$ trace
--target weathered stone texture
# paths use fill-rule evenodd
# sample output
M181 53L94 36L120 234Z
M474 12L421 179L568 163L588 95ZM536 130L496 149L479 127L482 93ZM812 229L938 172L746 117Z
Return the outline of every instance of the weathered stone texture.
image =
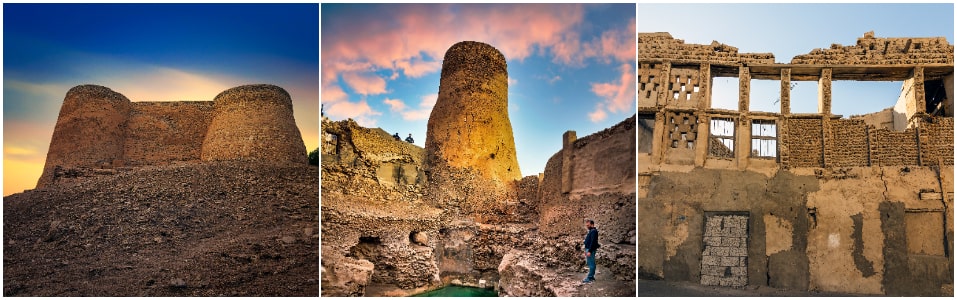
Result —
M874 165L890 166L901 165L918 165L918 154L916 128L911 128L902 132L880 129L872 130L874 138L872 144L872 160Z
M429 118L426 145L429 163L437 166L439 160L454 168L474 168L485 178L503 182L521 179L521 174L517 161L511 125L508 116L508 76L504 56L492 46L478 42L460 42L449 48L444 58L438 98Z
M684 40L674 39L669 33L660 32L656 33L638 33L638 52L639 60L658 59L677 61L708 61L715 64L732 64L774 63L774 56L769 53L738 53L738 48L715 42L709 45L685 44Z
M863 120L851 120L841 119L839 120L830 120L830 128L834 142L828 149L827 158L828 164L835 167L866 166L869 164L869 155L868 138L866 126Z
M937 165L939 158L944 165L954 165L954 142L953 135L954 123L953 118L934 118L927 122L922 123L920 129L920 139L921 159L923 165Z
M742 215L714 215L706 218L703 239L705 246L702 255L701 278L701 284L705 285L728 286L739 287L747 285L748 276L747 272L748 242L748 216Z
M128 125L128 132L124 154L126 165L131 166L160 165L176 161L193 161L200 160L202 144L212 117L213 107L213 101L193 101L189 102L137 102L133 103Z
M640 63L638 69L638 78L637 101L639 107L652 107L657 106L658 94L661 90L660 86L661 76L661 64L649 63Z
M792 60L791 64L819 64L830 65L842 64L846 65L875 64L891 65L896 64L954 64L954 46L948 43L944 37L926 38L875 38L871 32L858 39L856 45L844 46L833 43L829 49L815 49L807 54L795 56Z
M821 167L823 164L823 147L821 123L821 119L790 119L788 122L788 136L786 142L789 149L789 160L790 166L799 167Z
M202 160L213 160L257 159L301 163L307 163L306 150L294 119L291 99L288 93L280 87L271 85L246 85L225 90L214 98L215 112L202 147Z
M61 107L48 152L43 172L37 184L37 188L43 188L56 182L54 169L58 166L101 168L111 168L124 165L124 146L127 134L128 118L131 108L131 102L126 97L103 86L89 85L80 85L69 90Z

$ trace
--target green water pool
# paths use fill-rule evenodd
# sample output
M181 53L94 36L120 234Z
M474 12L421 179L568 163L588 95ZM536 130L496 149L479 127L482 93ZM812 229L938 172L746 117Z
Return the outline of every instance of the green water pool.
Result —
M459 286L450 285L437 290L416 295L413 297L497 297L498 295L496 291L489 289Z

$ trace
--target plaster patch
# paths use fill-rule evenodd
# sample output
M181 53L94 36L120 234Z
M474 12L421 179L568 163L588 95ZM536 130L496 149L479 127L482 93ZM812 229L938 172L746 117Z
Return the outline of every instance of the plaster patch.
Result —
M831 233L828 237L828 246L830 249L834 249L840 246L840 237L838 233Z
M793 231L793 225L789 221L767 213L764 218L766 237L766 255L768 256L780 252L790 250L793 244L793 239L792 235Z

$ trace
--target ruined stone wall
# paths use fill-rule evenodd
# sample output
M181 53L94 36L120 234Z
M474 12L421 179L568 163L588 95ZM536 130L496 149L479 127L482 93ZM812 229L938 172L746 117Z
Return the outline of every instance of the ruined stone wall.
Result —
M127 138L124 149L125 164L129 166L161 165L176 161L191 161L200 160L202 144L212 117L213 107L213 101L192 101L190 102L137 102L133 103L129 118Z
M952 166L954 163L954 143L953 134L954 125L953 118L935 118L928 122L921 123L919 142L920 140L921 159L923 165L938 165L938 158L942 164Z
M823 144L821 119L789 119L787 125L788 133L786 141L788 149L788 164L797 167L815 167L823 165Z
M640 57L645 57L675 61L709 61L715 64L724 64L731 65L740 64L765 63L769 64L774 63L774 56L769 53L738 53L738 48L715 42L709 45L685 44L684 40L674 39L669 33L661 32L656 33L638 33L638 53Z
M829 165L836 167L859 166L867 166L869 163L869 152L867 126L863 120L855 120L839 119L830 121L831 138L835 141L832 147L828 147L827 160Z
M429 118L426 145L430 164L438 165L440 160L452 168L473 168L486 178L504 183L521 178L521 172L517 162L511 125L508 116L508 78L505 58L498 50L487 44L469 41L457 43L449 48L444 57L438 98Z
M291 99L288 93L280 87L272 85L244 85L226 90L215 97L215 111L202 147L202 160L260 159L279 162L307 163L306 150L300 133L295 124Z
M911 128L904 131L899 132L881 129L871 131L874 142L871 144L872 152L872 164L889 166L898 165L918 165L918 154L916 128Z
M635 176L635 115L610 128L574 141L570 147L553 155L546 164L541 185L542 202L540 207L539 234L549 240L572 240L577 247L586 232L583 225L585 219L593 219L600 232L599 239L602 247L598 255L598 263L613 269L616 275L625 280L634 279L635 257L626 253L633 253L636 241L635 212L636 195ZM565 163L571 164L571 181L563 180ZM566 160L563 151L573 151L572 159ZM574 183L566 194L563 183Z
M43 188L55 183L55 170L57 166L68 167L111 168L124 165L124 145L126 141L128 118L131 108L131 102L124 96L105 87L93 85L81 85L70 89L67 93L61 108L50 144L43 172L37 184L37 188Z
M948 43L944 37L926 38L875 38L873 32L869 32L863 37L858 39L856 45L844 46L833 43L829 49L815 49L807 54L795 56L792 60L791 64L819 64L832 65L843 64L847 65L870 64L881 64L885 65L902 64L954 64L954 46Z

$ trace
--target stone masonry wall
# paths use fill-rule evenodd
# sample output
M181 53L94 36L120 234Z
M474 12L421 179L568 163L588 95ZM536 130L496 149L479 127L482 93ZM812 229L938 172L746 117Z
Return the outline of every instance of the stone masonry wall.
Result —
M663 59L675 61L708 61L714 64L734 65L743 63L748 64L764 63L769 64L774 63L774 56L769 53L738 53L738 48L715 42L709 45L685 44L684 40L674 39L669 33L659 32L657 33L638 33L638 54L640 59L649 58Z
M93 85L81 85L70 89L67 93L61 108L50 144L43 172L37 184L37 188L43 188L55 182L56 166L71 167L110 168L123 165L124 144L126 139L128 117L131 109L131 101L124 96L106 87Z
M842 64L846 65L871 64L891 65L896 64L930 64L934 63L949 64L954 64L954 46L948 43L944 37L926 38L875 38L873 32L869 32L863 37L858 39L856 45L846 46L834 44L828 49L815 49L807 54L795 56L792 60L791 64L829 64L833 65Z
M918 165L918 154L916 129L911 128L901 132L899 132L883 129L872 130L874 139L872 144L872 165L892 166L897 165Z
M818 167L822 166L823 145L821 131L821 119L790 119L788 122L788 137L786 143L788 144L790 165L796 167Z
M300 163L307 163L306 149L294 119L291 99L288 93L280 87L272 85L246 85L229 89L216 96L214 115L202 147L202 160L259 159Z
M129 119L127 138L124 149L124 155L127 166L159 165L166 164L173 161L187 161L200 160L202 144L211 120L213 111L213 101L191 101L189 102L137 102L133 103Z
M938 157L944 165L954 165L954 142L953 135L954 123L953 118L935 118L930 122L921 123L920 134L920 138L921 160L924 165L934 165L938 163Z
M869 154L867 128L864 120L850 120L840 119L840 120L830 120L830 128L832 132L832 139L836 142L831 145L827 158L829 164L836 167L855 166L868 166Z

